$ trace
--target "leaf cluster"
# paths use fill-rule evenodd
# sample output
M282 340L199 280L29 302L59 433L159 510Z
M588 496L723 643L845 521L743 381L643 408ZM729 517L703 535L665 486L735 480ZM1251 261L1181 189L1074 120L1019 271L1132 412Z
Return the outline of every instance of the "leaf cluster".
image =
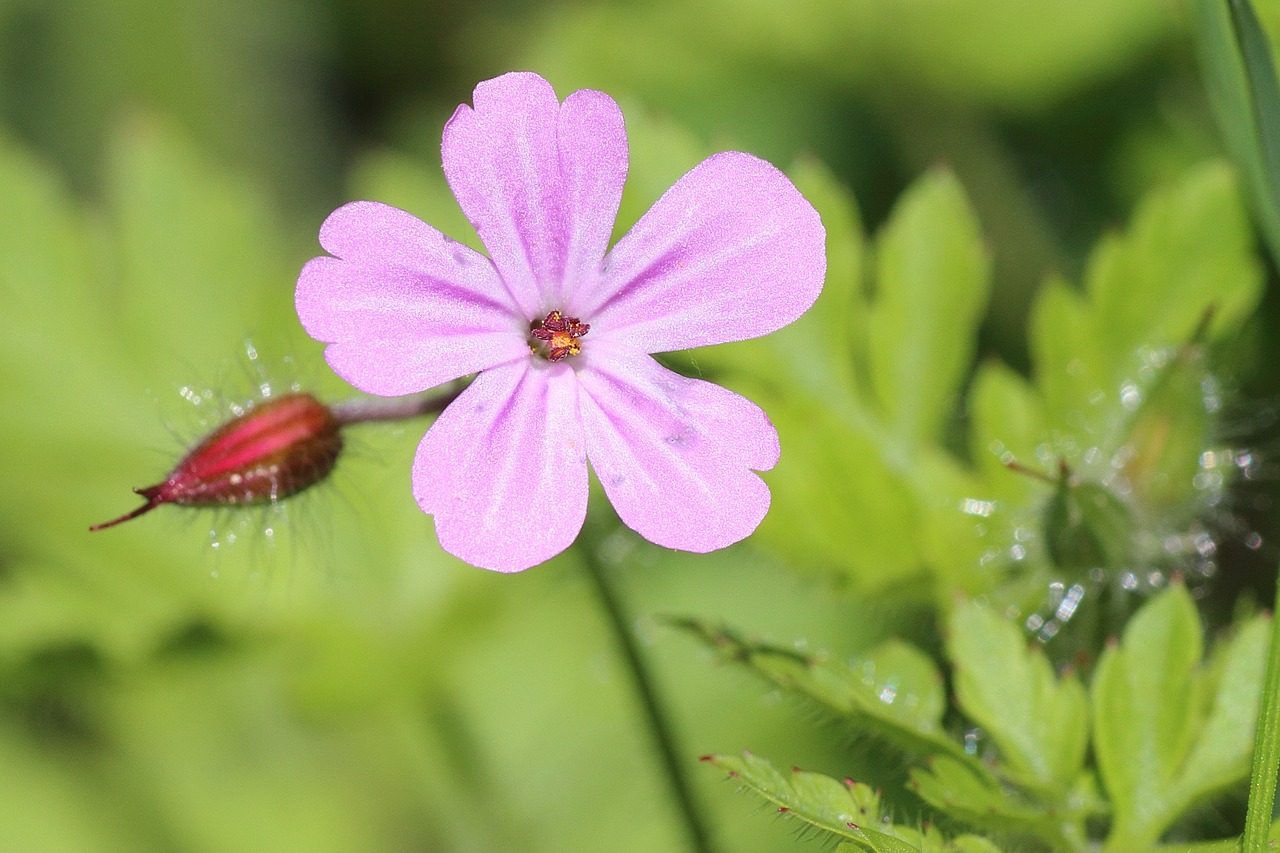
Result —
M973 600L953 606L943 633L955 714L948 715L942 675L925 654L894 640L847 662L746 639L728 630L690 621L683 624L727 659L820 706L860 732L872 734L900 748L912 761L910 788L921 801L930 827L964 827L1016 849L1085 850L1131 851L1152 849L1185 817L1222 792L1238 789L1248 777L1257 712L1256 689L1264 668L1270 619L1254 616L1204 655L1201 624L1187 588L1177 584L1148 602L1131 621L1120 640L1105 651L1087 686L1075 673L1057 674L1040 646L1007 619ZM949 841L917 820L882 815L870 788L807 772L779 773L765 759L716 755L707 760L794 817L866 850L980 850L979 841L962 835Z

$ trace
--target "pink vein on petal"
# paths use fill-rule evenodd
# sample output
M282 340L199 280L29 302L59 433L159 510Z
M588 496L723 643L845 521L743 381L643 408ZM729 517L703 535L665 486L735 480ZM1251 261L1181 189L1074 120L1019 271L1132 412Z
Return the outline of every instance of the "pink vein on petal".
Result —
M743 539L755 530L767 511L770 501L768 488L755 472L773 467L778 457L778 436L761 409L743 397L713 384L683 377L660 366L648 356L613 343L597 344L587 365L579 372L581 412L590 462L621 519L647 539L665 547L700 552L715 550Z
M527 354L521 317L507 299L495 270L485 257L450 239L402 210L372 202L354 202L336 210L321 230L321 244L337 257L317 257L306 264L300 274L295 299L299 319L310 335L330 344L325 354L333 369L361 390L386 395L413 393Z
M413 472L414 494L424 512L435 516L436 532L444 549L473 565L504 572L520 571L557 555L575 540L585 517L588 485L585 445L577 409L578 386L572 368L526 359L484 371L429 429L418 449Z
M661 352L757 337L791 323L815 302L825 277L825 232L817 212L780 171L763 160L738 152L725 152L706 159L671 187L609 253L599 286L593 292L581 291L568 307L576 316L589 317L598 338L605 335L646 352Z
M598 270L617 211L627 167L627 147L621 114L613 100L602 93L585 90L574 93L561 105L549 83L532 73L512 73L477 85L473 97L474 107L460 106L445 128L442 150L445 175L463 211L477 230L514 301L530 320L558 306L562 288Z

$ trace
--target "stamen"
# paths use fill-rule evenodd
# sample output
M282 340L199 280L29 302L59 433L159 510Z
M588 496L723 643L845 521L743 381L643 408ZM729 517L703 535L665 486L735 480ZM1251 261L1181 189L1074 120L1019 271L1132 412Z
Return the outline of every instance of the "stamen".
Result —
M543 321L535 326L531 331L532 336L545 344L545 356L549 361L558 362L569 356L577 356L582 350L581 338L589 332L590 326L575 317L566 317L558 310L549 312Z

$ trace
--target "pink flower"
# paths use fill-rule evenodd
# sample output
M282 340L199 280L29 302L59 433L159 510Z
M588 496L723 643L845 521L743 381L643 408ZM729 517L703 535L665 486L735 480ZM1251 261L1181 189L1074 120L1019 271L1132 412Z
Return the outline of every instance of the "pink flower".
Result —
M794 321L817 299L825 274L825 232L817 213L778 169L753 156L732 151L709 157L680 179L613 248L607 249L629 164L623 118L614 100L600 92L581 89L560 103L550 84L533 73L511 73L476 86L473 106L461 105L443 130L443 168L452 191L489 252L485 257L402 211L376 202L351 202L328 216L319 241L330 255L305 264L296 291L297 314L310 335L329 344L325 357L336 372L363 392L389 396L413 393L476 372L474 382L439 416L418 447L413 473L414 494L423 511L434 516L441 547L474 565L505 572L520 571L557 555L574 541L586 516L589 462L622 520L647 539L665 547L704 553L733 544L753 532L769 509L769 489L755 472L771 469L780 455L776 431L757 405L714 384L677 375L659 365L649 354L759 337Z

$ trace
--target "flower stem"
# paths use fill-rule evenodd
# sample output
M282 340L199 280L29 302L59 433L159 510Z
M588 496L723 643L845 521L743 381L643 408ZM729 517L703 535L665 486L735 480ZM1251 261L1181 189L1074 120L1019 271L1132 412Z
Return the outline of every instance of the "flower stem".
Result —
M697 853L711 853L713 848L697 807L680 758L682 752L677 748L673 731L664 713L649 669L641 654L631 626L632 621L609 578L608 569L602 562L597 542L589 540L584 530L581 552L594 591L605 614L609 626L629 671L661 763L663 773L679 807L691 849Z
M400 421L440 412L459 396L466 386L462 383L456 382L443 391L406 397L388 398L354 398L332 404L329 408L335 420L343 427L358 423Z
M1277 775L1280 770L1280 632L1275 614L1280 613L1280 583L1277 583L1276 602L1272 612L1271 641L1258 721L1253 765L1243 842L1244 853L1263 853L1268 850L1268 839L1272 822L1274 800L1277 784Z

